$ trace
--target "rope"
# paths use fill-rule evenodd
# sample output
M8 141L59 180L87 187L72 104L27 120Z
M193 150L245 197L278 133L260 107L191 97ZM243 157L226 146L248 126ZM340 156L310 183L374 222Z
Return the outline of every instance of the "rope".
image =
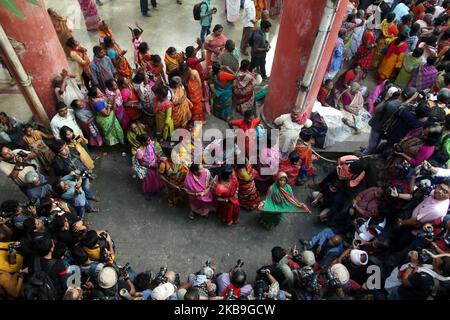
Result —
M337 163L337 160L332 160L324 157L319 154L313 149L312 150L312 151L316 156L325 161L332 163Z

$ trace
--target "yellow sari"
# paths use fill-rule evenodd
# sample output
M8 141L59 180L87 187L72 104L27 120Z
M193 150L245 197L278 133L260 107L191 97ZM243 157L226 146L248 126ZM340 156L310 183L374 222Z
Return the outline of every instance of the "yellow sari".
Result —
M83 164L88 170L92 170L95 167L93 159L90 156L86 150L83 146L83 145L87 145L88 141L85 137L80 137L78 141L67 144L69 148L75 148L78 152L80 155L80 159Z
M182 84L173 91L174 97L173 95L172 101L174 105L174 110L173 108L172 116L175 128L180 128L185 127L187 123L192 117L191 109L192 105L191 101L187 98L187 94Z

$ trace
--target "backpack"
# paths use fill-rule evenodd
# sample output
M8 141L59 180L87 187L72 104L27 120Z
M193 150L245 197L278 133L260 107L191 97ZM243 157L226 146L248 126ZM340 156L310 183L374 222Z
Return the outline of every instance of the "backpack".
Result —
M36 257L34 261L34 272L25 285L24 289L24 293L26 300L57 300L59 297L58 291L48 273L53 267L56 261L55 259L50 260L47 267L47 271L42 270L41 265L40 258Z
M195 4L193 8L193 14L194 20L198 21L201 20L201 8L203 4L207 5L207 3L205 2L202 2Z

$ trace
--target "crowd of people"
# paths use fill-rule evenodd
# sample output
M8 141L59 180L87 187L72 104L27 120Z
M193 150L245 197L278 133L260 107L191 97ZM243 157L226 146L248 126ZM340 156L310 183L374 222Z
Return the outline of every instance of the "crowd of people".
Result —
M214 263L208 261L196 272L182 278L174 271L163 267L157 273L149 271L137 273L127 264L118 266L114 242L106 230L90 230L86 224L86 214L98 211L90 202L99 201L89 186L95 178L95 159L89 153L90 148L129 143L134 176L141 181L144 195L150 200L165 191L169 207L188 201L190 208L189 218L206 217L213 212L227 226L238 224L240 209L260 212L260 224L270 231L281 223L285 215L312 211L296 198L294 186L305 184L314 173L313 145L320 137L322 121L298 112L282 115L273 122L280 129L279 143L272 145L270 138L259 153L264 157L252 165L247 146L253 141L245 140L245 151L231 138L217 139L204 146L204 158L220 149L222 156L213 163L194 163L190 155L211 103L215 116L244 131L255 129L257 142L270 136L270 130L263 127L255 111L255 70L264 76L261 60L253 53L269 49L265 35L271 23L264 19L246 41L252 48L252 61L237 59L235 44L223 35L223 27L217 24L210 34L182 52L170 46L164 58L150 52L149 45L141 40L144 30L138 26L130 29L135 50L133 64L129 63L104 21L99 27L100 45L93 48L94 58L90 62L88 52L72 37L67 37L68 56L73 63L72 71L63 70L53 81L58 102L50 131L19 122L4 113L0 114L2 138L0 170L29 198L25 205L10 199L1 204L0 235L0 296L4 298L88 300L219 300L313 300L328 299L351 300L407 300L448 299L450 280L449 228L450 178L450 118L447 111L450 93L446 79L448 60L447 26L450 1L423 0L386 1L351 1L318 99L322 106L342 113L342 122L357 133L361 109L371 115L369 140L366 149L339 158L336 165L320 183L307 185L311 190L310 207L318 207L318 221L324 228L310 239L300 238L299 248L272 247L271 263L258 269L254 281L249 282L241 259L227 272L219 273ZM167 142L175 128L186 128L192 136L181 137L176 149ZM375 76L378 83L374 88L363 87L363 81ZM243 154L247 161L233 165L227 163ZM270 174L264 173L274 162L279 169ZM242 119L233 119L234 110L243 115ZM337 74L345 66L351 66L347 72ZM255 3L247 0L243 8Z

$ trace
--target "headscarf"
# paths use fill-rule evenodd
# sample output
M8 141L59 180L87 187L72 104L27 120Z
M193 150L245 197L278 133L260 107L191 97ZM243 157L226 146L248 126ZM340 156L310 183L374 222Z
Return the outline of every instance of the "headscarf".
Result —
M350 253L350 259L353 264L357 266L362 266L367 265L368 261L368 254L364 251L356 249L352 249ZM363 258L364 257L365 257L364 262L362 262Z

